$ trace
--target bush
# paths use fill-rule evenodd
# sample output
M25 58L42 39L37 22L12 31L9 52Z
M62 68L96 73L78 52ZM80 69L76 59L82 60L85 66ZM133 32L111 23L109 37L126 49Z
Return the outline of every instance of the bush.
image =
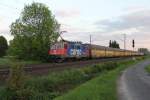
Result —
M6 37L0 36L0 57L2 57L6 55L6 52L8 48L7 40L4 38Z
M24 76L24 72L23 68L24 66L18 63L14 63L16 64L12 64L12 66L10 72L9 78L7 84L8 82L8 87L11 89L15 89L16 90L22 88L24 84L25 77Z
M102 65L102 69L104 70L108 70L108 71L113 69L119 66L118 65L116 62L108 62L110 63L106 63Z
M140 56L142 57L137 57L136 60L143 60L147 58L149 56Z
M85 76L83 72L79 70L68 70L64 71L59 73L60 74L56 73L52 73L46 77L45 76L31 79L26 82L26 87L29 87L39 92L43 92L45 91L49 92L53 92L57 89L62 85L67 84L78 84L86 80Z
M85 74L87 77L92 78L94 76L95 73L102 72L98 70L98 67L100 66L96 65L91 67L86 67L86 68L84 68L82 70ZM98 66L98 67L97 66Z
M88 75L101 72L107 70L105 71L110 70L111 70L117 67L119 65L117 63L113 62L108 62L110 63L98 64L91 67L89 67L83 68L83 72Z
M62 95L60 94L64 91L67 91L69 87L73 87L77 85L78 84L85 82L87 79L84 73L80 70L67 70L65 71L58 73L60 74L56 73L52 73L45 77L45 76L40 77L32 78L26 81L25 86L25 87L30 89L30 90L34 91L31 97L29 97L33 99L33 100L37 98L41 98L45 97L49 98L53 98L59 95Z
M32 93L31 92L29 89L24 87L25 78L24 75L24 69L23 71L24 66L23 65L19 63L14 63L16 64L12 64L11 71L8 79L7 84L5 88L0 91L4 93L0 95L2 96L1 97L7 100L27 100Z
M85 80L85 76L83 72L80 70L68 70L64 71L60 74L62 75L55 76L60 79L61 79L62 82L60 83L65 84L75 84L81 82L79 81L84 81Z

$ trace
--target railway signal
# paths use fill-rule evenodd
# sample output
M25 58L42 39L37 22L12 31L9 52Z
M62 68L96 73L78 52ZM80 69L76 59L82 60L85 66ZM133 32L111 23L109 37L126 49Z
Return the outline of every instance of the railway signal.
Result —
M132 46L134 51L135 43L134 38L132 41Z
M135 47L135 43L133 39L132 41L132 47L134 48Z

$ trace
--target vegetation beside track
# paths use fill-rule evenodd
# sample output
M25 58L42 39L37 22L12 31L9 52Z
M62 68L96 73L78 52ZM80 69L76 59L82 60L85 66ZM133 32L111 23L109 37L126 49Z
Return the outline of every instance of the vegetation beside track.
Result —
M107 84L109 79L110 79L110 81L110 83L115 81L114 80L115 76L113 76L113 74L109 76L108 72L109 73L113 73L111 70L115 71L113 72L115 73L121 71L118 69L121 69L127 65L135 63L136 62L130 61L124 61L122 62L117 63L115 62L111 62L103 64L98 64L93 66L80 69L76 69L66 70L58 73L54 72L49 74L48 76L36 77L27 77L22 79L21 75L22 76L23 76L18 69L21 67L17 67L15 71L15 68L12 73L8 83L11 81L13 83L9 84L8 84L0 89L0 98L4 99L4 100L9 97L9 100L11 99L20 100L20 98L23 98L23 100L36 100L39 98L43 98L43 100L48 100L53 99L58 96L62 95L67 92L68 92L68 90L72 89L85 82L97 76L104 77L106 77L99 80L103 80L99 85L106 81ZM60 99L64 98L64 100L68 100L68 97L66 94L65 97L60 97ZM97 83L94 82L96 87L99 88L97 84L96 86ZM22 75L17 74L17 70L18 72ZM105 90L105 95L107 94ZM22 84L23 85L18 85L18 84ZM103 88L107 88L105 87L100 87ZM112 77L112 79L111 79L109 77ZM113 85L110 84L112 87ZM78 90L79 89L75 90L78 91ZM71 96L71 95L69 96L70 98ZM109 78L107 79L104 78ZM109 85L107 86L110 87Z
M6 58L0 58L0 65L9 65L11 61L10 59Z
M69 93L59 97L54 100L117 100L117 93L116 88L117 90L116 81L121 71L128 67L129 65L137 63L137 61L128 61L126 62L122 62L118 64L118 68L117 68L113 70L108 72L108 71L105 72L99 75L95 78L91 80L69 92Z
M0 68L5 68L11 66L12 63L19 63L17 62L24 64L38 64L43 62L38 61L24 60L18 60L14 58L5 57L1 57L3 58L0 58Z

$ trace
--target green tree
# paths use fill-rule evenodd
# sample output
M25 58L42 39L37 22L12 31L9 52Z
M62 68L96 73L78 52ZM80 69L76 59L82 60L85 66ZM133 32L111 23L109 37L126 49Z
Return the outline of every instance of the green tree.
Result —
M110 39L109 43L109 47L112 47L112 43Z
M6 52L8 48L7 40L2 36L0 36L0 57L2 57L6 55Z
M15 56L18 58L24 59L41 60L46 60L48 57L48 51L51 44L51 43L56 41L59 35L59 28L60 26L51 12L48 8L48 7L43 4L39 3L33 3L30 5L26 5L24 8L23 12L22 12L20 17L15 22L11 24L11 33L14 37L14 38L10 43L10 47L9 52L10 54Z
M119 43L118 44L115 40L113 41L110 40L109 45L109 47L114 48L120 48Z

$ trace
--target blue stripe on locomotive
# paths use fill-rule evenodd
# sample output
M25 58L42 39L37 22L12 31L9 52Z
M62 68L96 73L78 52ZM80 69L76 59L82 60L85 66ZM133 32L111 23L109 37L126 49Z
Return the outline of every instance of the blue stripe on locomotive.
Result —
M86 45L79 43L75 42L71 42L69 43L68 44L68 48L67 52L68 56L75 57L76 56L81 57L87 55L86 52L87 54L87 50Z

